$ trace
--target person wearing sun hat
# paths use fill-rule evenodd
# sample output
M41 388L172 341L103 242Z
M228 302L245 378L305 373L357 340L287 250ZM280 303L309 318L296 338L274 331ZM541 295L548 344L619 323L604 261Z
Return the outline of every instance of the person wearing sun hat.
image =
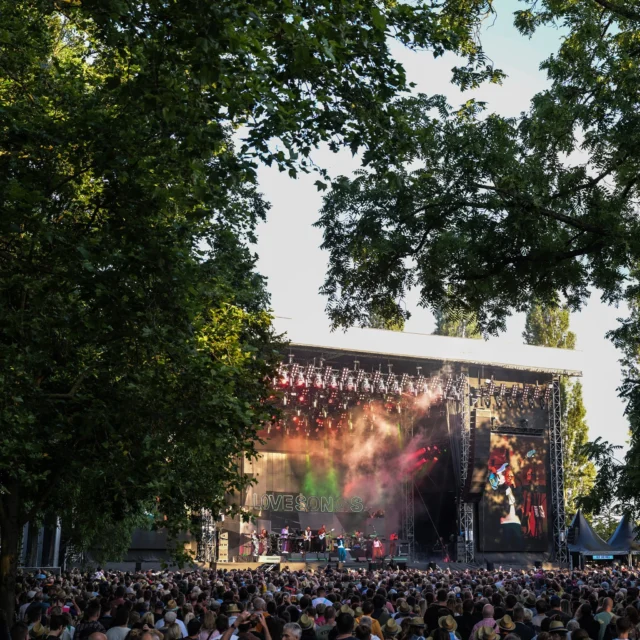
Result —
M413 617L409 619L409 625L408 632L406 637L410 640L420 640L420 638L424 638L424 631L426 626L422 617Z
M510 615L504 615L498 622L500 632L500 636L504 637L516 629L516 625L512 619Z
M314 619L310 616L305 613L299 618L298 623L302 630L301 640L315 640L316 636Z
M569 630L565 627L563 622L559 620L552 620L549 626L549 634L553 637L560 639L566 638Z
M401 622L403 618L411 616L411 606L403 599L398 599L398 609L397 613L395 613L393 617L396 621Z
M401 628L398 624L394 619L389 619L382 628L383 638L387 640L394 638L400 633Z
M497 632L492 628L487 626L483 626L478 629L475 636L476 640L497 640L498 636Z
M449 633L450 640L461 640L460 636L457 632L457 623L455 619L452 615L448 615L442 616L438 619L438 627Z

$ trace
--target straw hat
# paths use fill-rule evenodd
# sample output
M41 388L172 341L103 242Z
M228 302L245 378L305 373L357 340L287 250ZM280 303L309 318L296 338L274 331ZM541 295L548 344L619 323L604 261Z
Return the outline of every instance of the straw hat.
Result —
M405 601L403 600L400 604L398 610L401 613L411 613L411 608L409 604Z
M172 599L167 604L167 609L168 611L177 610L178 608L176 601Z
M438 626L444 629L449 632L457 630L457 623L452 615L448 615L438 618Z
M386 623L382 628L384 637L388 638L395 637L400 632L401 628L394 619L389 619Z
M300 618L298 622L302 630L314 628L313 627L314 623L314 619L309 616L305 614L303 614Z
M549 633L552 634L556 633L557 634L565 634L569 632L564 626L563 622L556 620L550 623L549 629Z
M240 609L238 607L234 602L227 607L227 613L240 613Z
M492 627L482 626L476 632L476 640L494 640L499 636Z
M29 631L29 636L32 638L39 638L47 636L47 630L40 622L36 622Z
M424 622L423 618L417 617L415 617L410 619L410 626L421 628L423 628L426 626Z
M509 615L506 615L498 621L499 627L502 630L506 631L510 631L514 630L516 626L512 619Z
M348 613L353 616L354 616L354 610L349 607L349 606L345 604L340 608L341 613Z

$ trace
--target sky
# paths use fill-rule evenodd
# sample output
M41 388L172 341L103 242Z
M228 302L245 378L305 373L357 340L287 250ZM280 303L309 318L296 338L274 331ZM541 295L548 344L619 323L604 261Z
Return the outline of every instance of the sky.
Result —
M318 293L324 279L328 256L320 248L322 232L312 226L319 216L323 198L314 185L317 175L302 176L295 180L273 168L262 167L259 172L260 188L272 206L266 222L258 228L258 270L267 278L274 313L322 327L328 325L325 311L326 299ZM455 56L447 55L435 60L430 52L412 53L398 44L392 47L394 56L403 63L410 81L416 82L416 90L428 94L442 93L454 107L471 97L488 102L488 109L501 115L515 116L527 109L531 98L547 86L546 74L539 69L540 63L558 48L562 34L560 29L546 28L529 39L521 37L512 26L511 12L516 4L509 0L497 0L497 17L488 19L482 31L482 43L488 57L508 75L503 84L482 86L479 90L462 93L450 83L450 70L457 62ZM626 309L610 307L601 302L598 291L593 291L588 303L581 311L572 315L571 328L577 335L577 349L583 352L583 390L591 439L599 437L624 446L627 440L628 424L623 414L624 406L616 392L621 380L618 360L620 355L604 335L617 325L617 319L626 315ZM333 153L321 148L314 156L316 163L326 168L332 176L347 175L358 167L358 161L347 152ZM410 293L405 302L412 315L404 327L408 332L431 333L435 327L431 312L417 306L417 294ZM491 340L521 343L525 320L523 314L516 314L509 320L505 334Z

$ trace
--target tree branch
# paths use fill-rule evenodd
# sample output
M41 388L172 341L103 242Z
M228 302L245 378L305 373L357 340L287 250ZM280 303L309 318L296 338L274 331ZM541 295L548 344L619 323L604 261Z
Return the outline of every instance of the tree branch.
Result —
M634 21L640 21L640 12L635 11L627 7L618 5L613 3L608 0L594 0L596 3L605 9L623 18Z
M81 373L77 379L73 384L71 388L68 393L47 394L47 397L57 399L70 399L74 397L79 388L81 384L87 377L91 369L92 368L88 367Z

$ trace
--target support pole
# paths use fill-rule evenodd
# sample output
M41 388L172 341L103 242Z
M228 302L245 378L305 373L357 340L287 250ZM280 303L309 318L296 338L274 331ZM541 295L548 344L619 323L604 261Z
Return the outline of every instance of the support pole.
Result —
M461 449L460 462L460 490L458 515L460 533L464 539L464 558L460 558L466 563L475 563L475 553L473 532L474 528L474 513L473 504L464 501L462 497L468 474L471 443L471 432L469 402L470 390L467 372L463 370L464 382L459 414L460 418Z
M403 487L403 509L402 536L407 542L409 560L413 560L415 556L415 513L414 484L413 475L409 474L404 480ZM413 419L409 416L409 424L405 424L406 420L401 418L401 426L405 443L412 441L414 433L414 426Z
M551 384L551 393L549 415L549 430L552 512L552 530L554 546L554 560L562 565L567 565L569 558L565 532L566 528L564 478L563 441L564 426L562 422L560 387L560 380L556 375Z

